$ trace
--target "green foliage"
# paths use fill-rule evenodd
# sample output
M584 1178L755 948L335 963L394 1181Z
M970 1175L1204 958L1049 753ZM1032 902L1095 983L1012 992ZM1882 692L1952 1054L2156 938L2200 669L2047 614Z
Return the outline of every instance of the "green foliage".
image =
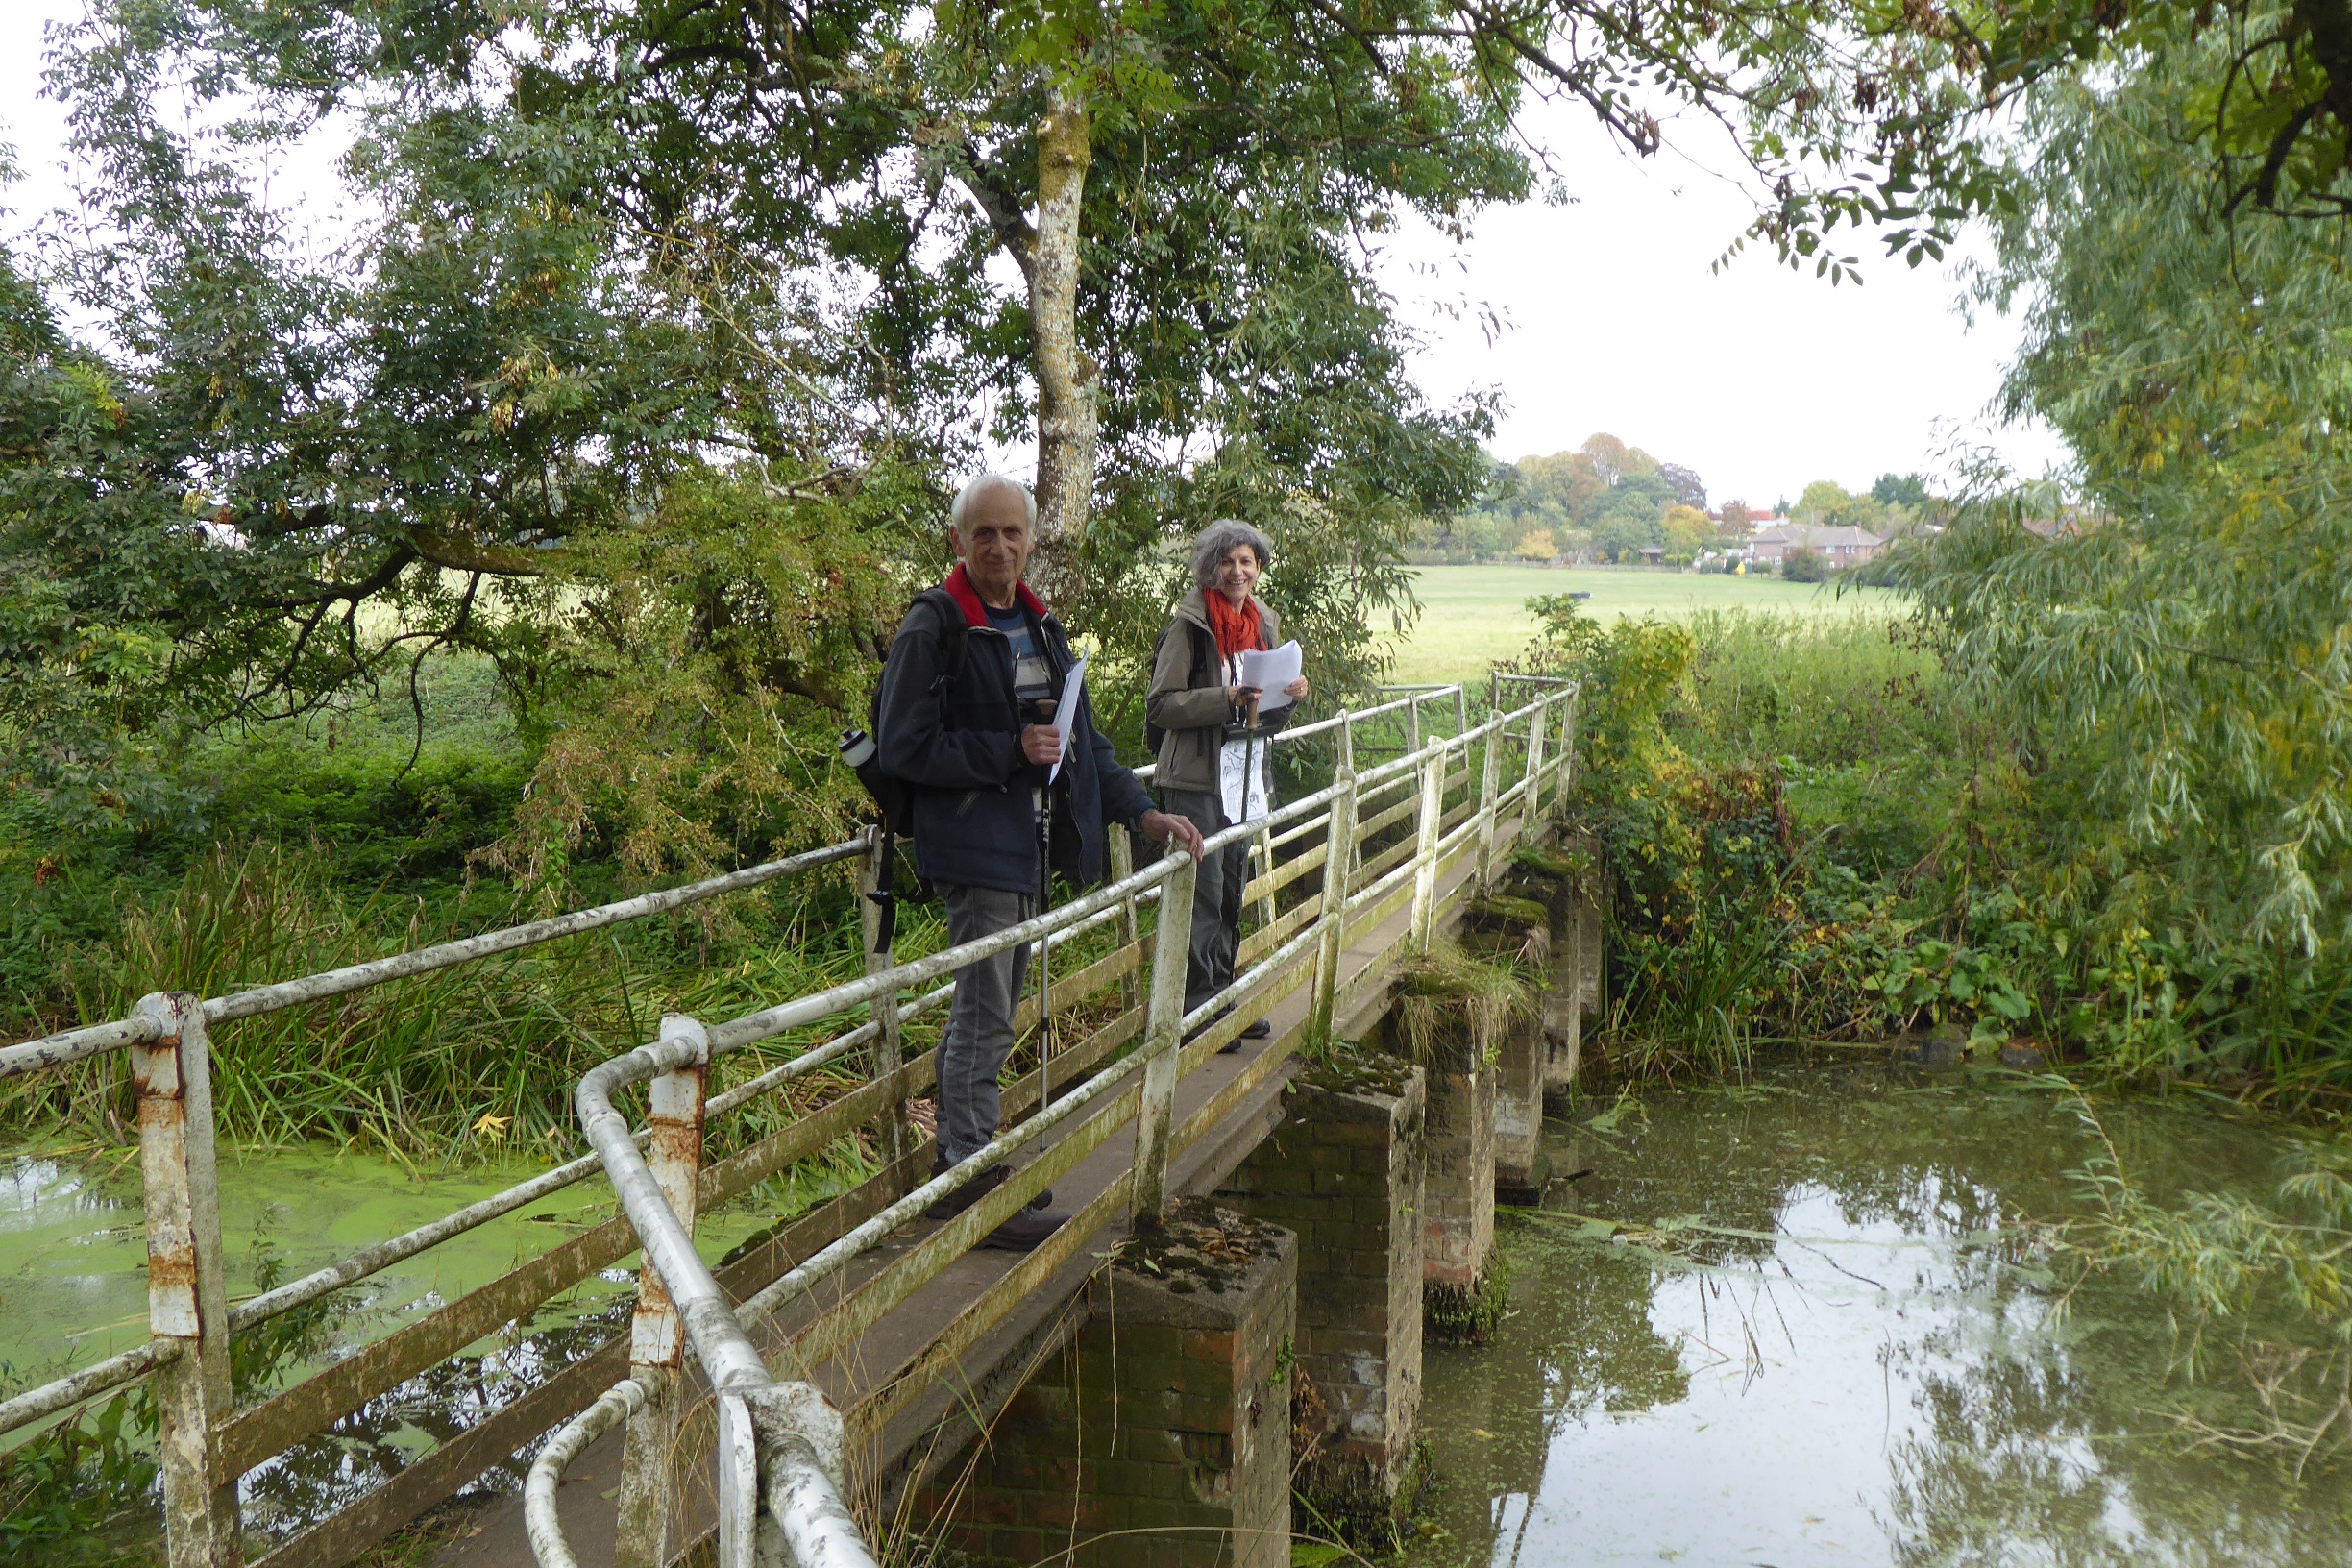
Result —
M1476 509L1424 524L1416 539L1424 548L1469 560L1529 553L1528 541L1547 533L1554 545L1536 559L1595 548L1605 559L1637 559L1643 547L1671 546L1684 555L1712 541L1711 524L1694 531L1684 516L1671 538L1667 519L1677 508L1704 520L1705 488L1698 474L1687 468L1658 460L1603 431L1576 451L1498 465Z
M151 1556L131 1514L145 1505L159 1474L153 1453L156 1413L142 1387L119 1392L87 1414L51 1426L0 1458L0 1550L12 1563L37 1561L68 1565L136 1562Z
M1796 582L1818 583L1826 581L1831 574L1826 556L1821 551L1800 546L1786 550L1780 564L1780 576L1786 580Z
M262 1147L294 1142L370 1143L409 1158L495 1142L567 1153L576 1140L568 1090L586 1067L650 1037L665 1010L726 1017L779 995L814 990L859 970L847 890L820 884L766 897L743 894L673 921L584 936L376 988L329 1003L241 1020L213 1035L215 1113L223 1141ZM531 911L513 889L488 880L464 888L350 893L322 855L266 845L218 847L197 858L177 887L121 908L102 936L51 948L72 1018L120 1017L148 991L181 988L210 995L382 956L525 919ZM0 1103L27 1123L68 1124L109 1139L121 1137L134 1111L126 1063L108 1057L64 1074L10 1080ZM918 912L906 923L909 951L937 934ZM765 1049L747 1053L746 1075L780 1059ZM759 1117L733 1130L755 1137Z
M2299 1096L2345 1074L2340 1024L2351 928L2351 536L2345 505L2346 321L2352 317L2343 230L2229 210L2200 143L2174 131L2211 121L2213 82L2236 57L2229 37L2152 26L2143 61L2094 85L2053 85L2035 97L2018 175L2026 200L1999 232L2000 266L1984 283L1988 299L2024 301L2027 336L2006 396L2064 432L2080 458L2080 488L2004 486L1979 496L1943 535L1899 551L1887 575L1921 598L1923 634L1943 655L1956 693L1994 723L2013 766L1987 781L1988 849L2012 861L2010 878L2075 942L2065 963L2085 999L2061 1009L2067 1031L2135 1075L2259 1073L2271 1089Z

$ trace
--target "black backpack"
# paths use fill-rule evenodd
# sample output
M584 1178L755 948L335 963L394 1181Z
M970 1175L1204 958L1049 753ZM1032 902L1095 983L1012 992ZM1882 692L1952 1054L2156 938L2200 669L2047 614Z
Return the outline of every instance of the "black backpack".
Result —
M882 869L875 890L867 895L881 912L877 949L888 953L894 946L896 912L895 869L897 841L912 837L913 790L906 781L882 771L878 762L880 684L878 680L868 712L873 734L854 729L845 732L839 744L842 758L850 765L875 804L883 827L878 858ZM959 603L942 588L923 591L908 607L929 600L941 618L940 669L930 694L942 703L962 674L969 627Z
M877 761L881 723L879 713L881 684L878 680L868 708L870 737L853 730L845 735L840 747L874 802L888 836L902 838L911 836L913 791L906 781L883 772ZM941 618L940 667L930 694L943 704L963 672L968 625L960 604L942 588L931 588L917 596L908 608L928 601Z
M1214 637L1196 624L1186 620L1172 620L1162 631L1155 643L1152 666L1156 670L1158 658L1167 637L1181 626L1192 634L1193 663L1188 677L1188 688L1195 688L1208 684L1207 676L1213 675L1216 654ZM1167 731L1149 720L1147 708L1144 736L1149 756L1156 761Z

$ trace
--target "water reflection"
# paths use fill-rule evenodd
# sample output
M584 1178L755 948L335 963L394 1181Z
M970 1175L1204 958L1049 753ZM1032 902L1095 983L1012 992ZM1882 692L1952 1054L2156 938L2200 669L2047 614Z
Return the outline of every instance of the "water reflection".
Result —
M1556 1168L1596 1167L1539 1213L1505 1222L1515 1309L1491 1347L1429 1352L1423 1424L1442 1474L1430 1515L1443 1532L1414 1549L1415 1564L1641 1562L1902 1565L2340 1564L2352 1559L2352 1508L2341 1470L2309 1472L2299 1486L2283 1465L2190 1452L2175 1419L2247 1420L2237 1392L2179 1385L2164 1303L2114 1279L2080 1281L2039 1252L2030 1220L2070 1213L2085 1136L2065 1104L2011 1079L1789 1067L1741 1089L1657 1096L1603 1131L1556 1126ZM2120 1157L2153 1190L2266 1188L2280 1145L2273 1134L2171 1107L2126 1104L2106 1117Z

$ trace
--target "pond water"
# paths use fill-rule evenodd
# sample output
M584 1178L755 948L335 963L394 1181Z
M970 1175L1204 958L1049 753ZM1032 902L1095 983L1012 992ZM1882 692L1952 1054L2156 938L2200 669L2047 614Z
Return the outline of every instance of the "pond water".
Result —
M136 1151L59 1153L34 1148L0 1153L0 1382L12 1388L36 1384L135 1345L147 1336L144 1236ZM372 1401L321 1434L243 1478L247 1525L280 1539L380 1483L425 1451L480 1420L625 1328L637 1273L634 1254L436 1368ZM323 1266L539 1174L547 1166L522 1160L434 1170L370 1155L293 1149L220 1157L224 1245L234 1301ZM272 1381L280 1385L392 1332L614 1215L611 1188L595 1176L408 1260L331 1298L339 1309L306 1352L288 1359ZM697 1246L712 1261L771 1218L761 1200L796 1196L764 1188L702 1219ZM21 1432L0 1439L0 1450L25 1439ZM519 1477L493 1475L491 1484L515 1484Z
M2100 1147L2070 1098L2010 1075L1784 1065L1748 1084L1591 1107L1548 1128L1556 1173L1590 1168L1535 1210L1500 1216L1513 1310L1486 1347L1429 1349L1422 1423L1436 1469L1413 1566L1593 1563L1990 1565L2352 1563L2352 1472L2200 1449L2184 1421L2254 1426L2257 1402L2225 1361L2204 1384L2183 1383L2167 1302L2115 1274L2089 1275L2041 1243L2040 1224L2088 1212L2077 1171ZM2158 1200L2197 1189L2267 1195L2288 1139L2257 1124L2179 1105L2098 1099L2095 1109L2123 1168Z

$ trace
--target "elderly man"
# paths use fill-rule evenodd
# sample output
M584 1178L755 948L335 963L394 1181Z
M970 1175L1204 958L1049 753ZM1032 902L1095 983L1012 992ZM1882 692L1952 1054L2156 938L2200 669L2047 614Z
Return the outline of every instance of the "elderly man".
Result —
M1103 875L1106 822L1120 822L1200 854L1201 837L1189 820L1161 812L1094 726L1083 697L1067 737L1053 728L1056 700L1074 659L1060 623L1022 580L1035 542L1036 502L1025 486L990 473L966 484L951 505L948 540L960 562L940 588L919 597L900 625L883 673L876 737L878 766L912 789L917 870L943 893L951 943L970 943L1037 915L1041 816L1054 762L1066 764L1052 788L1054 868L1083 885ZM937 1173L971 1156L993 1139L1001 1119L997 1077L1014 1040L1013 1021L1029 957L1025 943L958 969L950 1013L939 1046ZM1044 1194L990 1235L985 1244L1020 1250L1035 1247L1066 1219ZM935 1219L960 1213L1009 1174L999 1165L932 1209Z

